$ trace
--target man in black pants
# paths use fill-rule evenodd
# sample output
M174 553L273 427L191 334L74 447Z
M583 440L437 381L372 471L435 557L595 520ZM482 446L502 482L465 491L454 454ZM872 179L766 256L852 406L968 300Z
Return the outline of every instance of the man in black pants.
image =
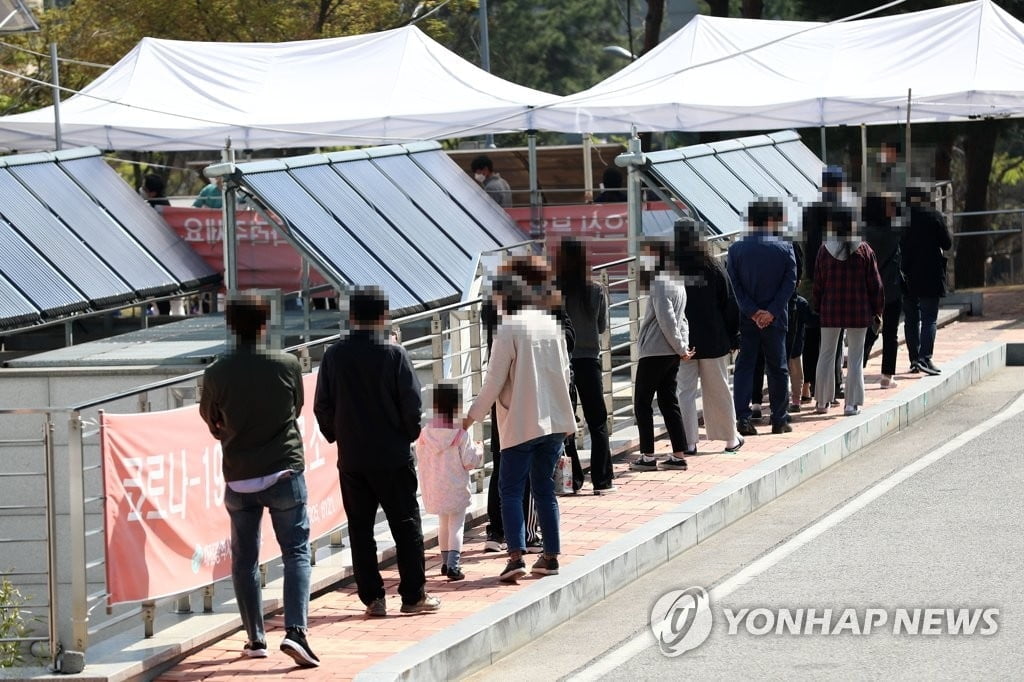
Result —
M389 300L378 287L357 288L349 300L351 332L327 350L319 369L314 409L320 430L329 443L337 441L341 491L347 517L357 589L369 617L386 616L385 588L378 567L374 527L378 506L383 509L396 545L403 613L438 611L441 600L426 594L424 553L421 520L416 494L418 482L410 445L419 437L422 416L421 387L405 349L386 340L385 331Z

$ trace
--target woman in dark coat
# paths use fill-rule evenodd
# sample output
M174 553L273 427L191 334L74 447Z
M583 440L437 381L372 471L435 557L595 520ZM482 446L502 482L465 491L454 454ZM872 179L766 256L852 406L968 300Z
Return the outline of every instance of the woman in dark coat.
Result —
M862 214L864 222L864 238L875 252L882 281L885 302L881 322L881 335L883 344L881 388L895 388L896 359L898 347L897 332L903 305L903 283L900 241L903 231L894 224L896 216L896 204L890 196L870 193L865 199ZM867 363L872 347L880 334L873 325L868 329L863 364Z
M728 382L729 353L739 347L739 310L729 277L721 263L711 255L706 241L700 237L692 221L681 220L676 223L676 256L685 285L686 295L685 315L690 329L689 342L695 353L692 359L680 363L677 378L677 394L686 434L689 440L688 454L696 453L698 437L698 414L696 404L699 382L707 440L725 442L725 451L734 452L745 443L737 431L735 409Z

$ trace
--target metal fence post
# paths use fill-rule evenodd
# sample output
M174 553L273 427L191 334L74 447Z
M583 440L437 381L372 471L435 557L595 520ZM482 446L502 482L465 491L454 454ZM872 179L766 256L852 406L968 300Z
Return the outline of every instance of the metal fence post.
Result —
M639 331L640 311L640 293L637 262L634 260L627 265L628 289L629 338L630 344L629 352L630 358L630 371L631 383L635 384L638 358L638 348L637 344Z
M78 411L73 411L69 419L68 442L69 495L69 531L71 563L71 587L72 609L71 648L80 652L85 652L88 644L88 623L85 510L83 433L81 416Z
M443 340L442 336L443 326L442 319L440 314L434 314L431 318L431 347L432 369L433 380L435 385L444 379L443 364Z
M471 305L468 316L469 324L469 366L471 395L467 397L467 405L479 394L483 384L483 356L481 324L481 307L479 302ZM473 423L470 434L473 441L482 440L483 436L483 425L477 422ZM482 473L475 481L476 491L481 494L484 490L484 475ZM481 473L487 463L481 462Z
M58 658L60 651L60 639L58 635L58 622L60 618L58 588L57 543L57 528L55 502L56 500L54 474L55 467L54 446L54 426L51 413L46 413L43 427L44 449L47 537L47 580L49 611L48 618L48 633L51 662L54 669L59 669Z
M606 409L608 434L612 433L614 428L614 418L613 413L614 409L611 340L611 330L612 322L609 307L611 299L610 292L610 283L607 268L600 271L600 285L604 294L604 299L606 323L605 330L599 335L599 354L601 365L602 387L602 395Z

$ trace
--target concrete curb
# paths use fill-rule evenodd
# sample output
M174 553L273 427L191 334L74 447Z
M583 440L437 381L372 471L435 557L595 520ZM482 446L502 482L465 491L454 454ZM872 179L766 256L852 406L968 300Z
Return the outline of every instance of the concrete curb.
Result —
M990 342L945 365L943 375L925 378L855 417L841 419L833 426L735 476L565 567L559 575L543 579L453 626L414 645L363 671L355 679L365 681L428 679L453 679L488 665L540 635L575 616L648 571L672 559L742 517L890 432L900 430L938 407L946 399L1008 364L1006 342Z

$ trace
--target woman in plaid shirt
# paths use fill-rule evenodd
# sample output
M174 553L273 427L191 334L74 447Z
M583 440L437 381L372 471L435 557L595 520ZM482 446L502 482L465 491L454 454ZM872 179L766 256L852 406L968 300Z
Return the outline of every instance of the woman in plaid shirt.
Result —
M839 334L845 328L850 357L858 360L848 362L844 414L849 416L858 414L864 402L864 387L862 358L867 329L876 317L881 315L884 307L883 289L875 254L869 245L854 234L852 211L845 207L834 207L829 212L827 237L817 253L812 296L814 308L821 318L821 348L816 369L815 396L817 414L826 414L836 389L832 377Z

